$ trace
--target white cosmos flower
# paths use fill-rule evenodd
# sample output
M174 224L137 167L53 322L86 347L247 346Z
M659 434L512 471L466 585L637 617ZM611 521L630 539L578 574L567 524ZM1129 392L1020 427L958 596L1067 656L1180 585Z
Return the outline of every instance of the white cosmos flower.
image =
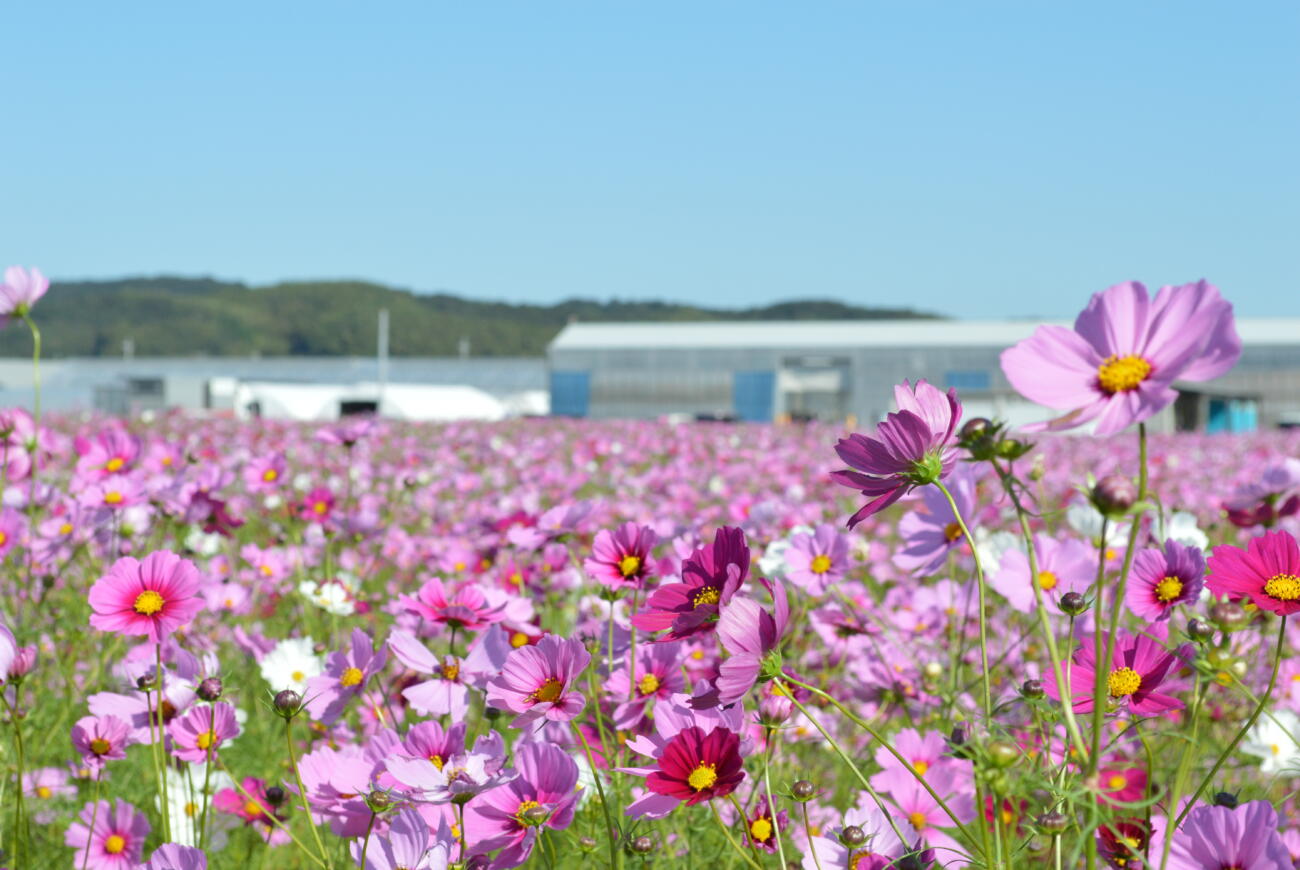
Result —
M299 592L319 607L330 613L342 616L352 615L355 611L355 605L349 598L347 590L343 584L333 581L322 584L318 584L313 581L304 581L298 586Z
M1066 511L1066 517L1070 526L1083 537L1097 545L1100 541L1104 517L1092 504L1085 501L1072 503ZM1129 523L1125 521L1111 521L1107 526L1105 545L1109 548L1117 548L1126 545L1129 532Z
M275 692L291 689L301 695L305 694L307 680L322 673L324 667L323 658L314 653L312 637L283 639L260 661L260 669L263 677Z
M1205 552L1209 545L1208 536L1199 528L1194 514L1184 511L1176 511L1169 515L1157 538L1162 544L1165 539L1171 539L1184 546L1193 547Z
M208 775L205 763L187 763L179 770L169 766L166 771L168 807L171 821L171 842L192 847L199 846L200 821L203 813L205 775L207 779L208 804L206 822L207 832L205 846L209 851L218 851L227 845L227 831L239 824L238 818L232 815L218 812L211 806L212 798L220 790L235 787L229 774L214 768ZM154 801L161 812L162 800L160 796Z
M1262 717L1251 730L1240 745L1241 752L1261 758L1260 769L1263 774L1274 774L1286 771L1292 774L1300 773L1300 716L1289 710L1279 709Z

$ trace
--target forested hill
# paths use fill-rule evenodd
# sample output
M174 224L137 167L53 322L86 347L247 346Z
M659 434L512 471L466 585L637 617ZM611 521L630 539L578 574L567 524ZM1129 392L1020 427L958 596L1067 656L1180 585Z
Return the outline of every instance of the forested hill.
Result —
M260 287L202 279L159 277L103 281L54 283L33 312L42 334L45 356L120 356L124 339L131 339L138 356L246 355L367 355L375 353L377 310L390 310L391 354L401 356L456 356L460 339L468 338L474 356L542 356L549 342L568 321L650 321L882 319L933 317L904 308L865 308L832 301L794 301L747 309L725 310L656 302L569 300L547 306L477 301L440 293L420 294L362 282L299 282ZM13 324L0 334L0 356L21 356L32 352L27 331Z

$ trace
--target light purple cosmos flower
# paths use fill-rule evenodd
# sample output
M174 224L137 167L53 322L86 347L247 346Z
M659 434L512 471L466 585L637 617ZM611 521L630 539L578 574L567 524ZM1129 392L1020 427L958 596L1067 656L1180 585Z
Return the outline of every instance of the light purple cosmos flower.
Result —
M207 862L205 853L200 849L174 843L168 843L159 846L152 854L149 860L141 866L140 870L206 870Z
M1109 435L1149 418L1174 401L1178 394L1172 385L1176 381L1207 381L1225 374L1235 364L1242 350L1230 306L1213 286L1203 281L1192 284L1162 287L1153 301L1142 283L1124 282L1094 295L1086 309L1078 315L1073 330L1060 326L1042 325L1028 338L1002 353L1002 369L1014 388L1033 402L1070 413L1034 428L1067 429L1095 420L1097 434Z
M422 755L418 757L405 754L409 749L403 744L385 759L388 774L402 787L406 798L418 803L429 804L464 803L485 791L496 787L510 780L516 774L513 769L504 767L505 745L499 732L491 732L476 739L473 750L452 756L442 761Z
M79 815L77 821L70 825L65 834L65 844L75 849L75 866L81 867L84 859L86 870L134 870L140 858L151 827L146 817L130 804L116 799L111 805L107 800L86 804Z
M1176 605L1196 602L1205 583L1206 559L1199 548L1182 545L1172 540L1167 540L1163 551L1155 548L1144 549L1135 555L1124 601L1130 610L1145 621L1154 622L1168 619Z
M1028 557L1018 549L1010 549L1003 555L999 570L989 579L989 584L1006 598L1012 607L1021 612L1032 612L1037 604L1032 583L1036 583L1041 588L1045 602L1056 602L1064 593L1085 591L1095 579L1096 567L1096 555L1089 546L1073 538L1058 539L1045 534L1035 534L1034 539L1038 571L1036 577L1031 578Z
M431 675L432 679L409 686L402 691L402 695L415 710L426 715L450 715L456 720L461 720L468 709L469 690L463 679L468 676L465 661L451 655L444 656L441 660L413 635L402 631L393 631L388 638L388 647L404 666L419 673Z
M580 640L547 635L535 645L527 645L510 652L500 675L488 682L487 703L491 706L518 714L512 725L519 728L542 723L538 720L568 721L580 713L585 704L585 697L573 689L577 679L590 662L590 656Z
M339 718L349 701L365 689L367 680L382 669L386 661L387 653L383 647L376 650L369 636L360 629L353 629L350 651L331 653L328 659L325 673L307 680L306 708L310 715L324 724L331 724Z
M0 283L0 326L5 326L11 317L20 317L26 314L35 303L44 296L48 289L49 283L40 270L34 267L27 271L19 266L10 266L4 272L4 283Z
M945 394L922 379L913 388L908 381L895 387L895 400L900 410L890 413L877 427L874 438L855 433L837 442L835 451L850 469L831 473L831 477L838 483L858 490L871 500L848 520L850 528L892 504L915 487L930 484L947 477L955 463L954 432L963 412L954 389Z
M363 840L355 840L350 847L353 859L359 865L364 850L365 863L361 870L446 870L454 841L450 831L444 824L435 838L423 818L413 809L405 806L395 814L386 833L373 835L367 849Z
M812 535L802 533L794 536L783 555L787 567L786 579L811 595L825 595L831 586L841 580L849 567L849 540L829 523L817 526Z
M684 689L684 678L681 668L681 644L677 643L643 645L637 649L634 674L630 676L626 664L614 671L606 681L605 688L609 697L618 701L613 718L615 727L621 730L635 730L644 722L650 704L657 699L665 701Z
M348 745L340 749L322 746L299 758L299 771L313 815L328 821L332 831L339 836L359 836L364 834L371 814L365 799L375 779L377 765L358 746Z
M779 581L762 581L773 597L774 609L770 614L751 598L737 597L725 608L719 621L718 634L723 646L730 655L720 666L716 687L716 701L710 696L695 699L692 706L706 706L712 703L731 704L741 699L760 678L780 669L780 657L776 653L786 631L789 619L789 608L787 594Z
M1225 868L1240 868L1244 870L1292 870L1291 854L1278 832L1279 821L1275 809L1268 801L1257 800L1241 804L1234 809L1221 806L1201 806L1192 810L1172 839L1167 870L1221 870Z
M956 517L941 490L928 486L921 494L925 511L913 511L903 515L897 527L904 547L894 554L892 561L900 569L920 577L930 576L942 569L950 552L963 545L964 537ZM975 475L968 466L953 471L946 484L964 521L973 516L976 485Z
M916 839L916 833L906 820L895 820L894 826L877 807L865 807L860 805L846 810L842 824L830 827L824 836L813 836L805 853L802 866L804 870L883 870L894 867L896 861L908 852L910 843L904 843L895 832L895 825L910 842ZM840 839L843 829L850 826L857 827L867 836L864 843L857 847L845 846Z
M507 783L484 793L467 806L465 815L466 835L473 854L483 854L502 849L491 864L492 868L511 868L524 863L532 852L542 827L559 831L570 826L582 789L575 789L578 779L578 768L572 757L558 746L550 743L523 743L516 748L514 765L518 775Z

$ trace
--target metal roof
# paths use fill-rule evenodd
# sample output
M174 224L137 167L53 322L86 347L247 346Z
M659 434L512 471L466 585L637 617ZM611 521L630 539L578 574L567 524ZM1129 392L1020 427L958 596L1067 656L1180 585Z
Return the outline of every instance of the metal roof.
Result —
M1069 326L1070 321L966 320L861 320L853 321L733 321L699 322L569 323L549 345L551 351L639 348L741 348L816 349L862 347L1007 347L1029 336L1037 326L1047 323ZM1300 345L1300 318L1238 319L1235 323L1245 345Z

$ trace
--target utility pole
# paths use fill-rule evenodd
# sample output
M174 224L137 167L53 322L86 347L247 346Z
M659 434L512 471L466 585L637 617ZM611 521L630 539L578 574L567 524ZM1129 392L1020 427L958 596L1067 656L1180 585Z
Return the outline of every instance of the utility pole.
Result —
M381 413L388 376L389 338L389 309L379 309L378 319L377 356L378 388L378 399L376 409L377 413Z

